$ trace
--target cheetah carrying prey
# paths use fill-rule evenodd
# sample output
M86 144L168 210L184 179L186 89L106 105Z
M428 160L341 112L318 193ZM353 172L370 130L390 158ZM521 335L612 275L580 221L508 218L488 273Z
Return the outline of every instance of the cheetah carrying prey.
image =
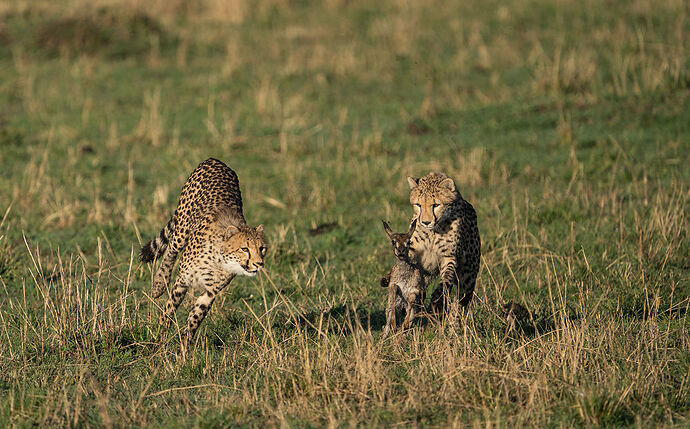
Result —
M421 178L408 177L410 192L409 200L414 208L413 222L417 220L417 225L411 238L411 251L415 254L419 264L424 270L434 275L440 274L441 282L432 295L429 307L431 313L441 313L445 310L452 288L456 286L456 296L463 307L471 301L480 264L481 246L476 213L471 204L462 198L452 179L441 173L432 172Z
M178 253L182 251L179 271L161 317L161 325L167 328L190 286L203 290L189 314L182 342L183 355L187 351L198 327L205 317L219 292L237 275L253 276L262 269L267 248L262 224L255 228L247 226L242 210L242 203L238 179L235 172L219 160L209 158L195 169L185 183L175 212L167 224L156 237L141 248L139 259L145 263L160 259L161 263L154 277L151 294L156 299L167 289Z

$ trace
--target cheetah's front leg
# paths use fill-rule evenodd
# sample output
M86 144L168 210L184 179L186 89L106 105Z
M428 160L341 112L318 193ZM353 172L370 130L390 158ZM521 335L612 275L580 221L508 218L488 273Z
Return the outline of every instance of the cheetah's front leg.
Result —
M184 356L192 344L193 338L199 326L206 316L215 299L215 295L212 292L206 291L198 298L193 308L188 315L187 324L182 339L182 352Z
M441 282L432 294L429 306L430 312L441 316L446 309L452 288L457 284L458 280L456 270L456 263L454 258L443 258L441 270Z
M199 296L193 308L189 313L185 330L182 340L182 354L184 357L191 346L194 336L199 326L206 316L219 292L234 278L233 274L228 280L214 284L205 288L205 292Z
M474 269L474 270L469 267L467 269L463 269L459 274L458 284L458 288L456 294L459 302L462 307L466 307L468 305L472 298L475 287L476 280L477 276L478 268Z

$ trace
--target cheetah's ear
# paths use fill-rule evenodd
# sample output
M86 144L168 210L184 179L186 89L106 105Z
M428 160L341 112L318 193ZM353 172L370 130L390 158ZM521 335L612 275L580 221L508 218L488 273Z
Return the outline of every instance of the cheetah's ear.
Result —
M264 232L264 228L263 224L259 224L261 225L258 225L255 229L257 232L262 233Z
M233 225L229 225L226 229L223 235L224 239L228 239L239 232L240 231L239 228Z
M408 176L407 179L409 186L411 190L417 187L419 179L411 176Z
M441 181L439 186L444 187L451 191L451 192L455 192L456 190L456 188L453 179L449 178L447 178L442 181Z
M393 232L390 227L388 223L384 220L382 220L383 226L385 231L389 237L393 234Z

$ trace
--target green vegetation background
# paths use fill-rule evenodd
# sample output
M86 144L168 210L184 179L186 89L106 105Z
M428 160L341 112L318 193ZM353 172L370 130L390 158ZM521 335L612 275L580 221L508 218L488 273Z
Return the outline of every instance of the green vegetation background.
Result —
M690 424L690 386L688 205L690 170L690 6L684 0L587 1L288 1L23 1L0 1L0 421L15 425L106 426L327 425L636 426ZM270 247L266 276L234 280L202 327L193 353L184 363L178 359L176 332L157 334L157 304L147 298L152 269L135 261L139 246L155 235L171 215L184 180L198 163L210 156L225 160L240 176L247 220L266 225ZM424 324L384 342L380 338L385 298L377 280L394 262L379 219L404 230L411 215L405 177L445 171L477 210L484 255L473 305L459 326ZM502 306L511 301L530 309L531 316L515 319Z

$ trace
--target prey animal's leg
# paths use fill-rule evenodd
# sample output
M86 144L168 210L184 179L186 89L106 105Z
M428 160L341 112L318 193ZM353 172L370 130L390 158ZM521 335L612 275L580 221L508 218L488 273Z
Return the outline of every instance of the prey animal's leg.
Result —
M426 285L420 292L417 302L414 304L418 306L418 310L424 310L424 303L426 299Z
M395 331L396 327L396 321L395 308L397 292L397 286L393 283L389 283L388 286L387 302L386 311L386 324L383 331L383 337L387 336L391 334Z
M415 313L417 314L425 312L426 310L425 304L426 300L426 290L428 286L431 282L433 278L430 274L421 273L421 278L419 284L419 293L416 300L415 304L416 308Z
M415 316L417 296L418 296L417 292L411 292L408 297L407 303L406 316L403 323L403 329L409 329L413 320Z

